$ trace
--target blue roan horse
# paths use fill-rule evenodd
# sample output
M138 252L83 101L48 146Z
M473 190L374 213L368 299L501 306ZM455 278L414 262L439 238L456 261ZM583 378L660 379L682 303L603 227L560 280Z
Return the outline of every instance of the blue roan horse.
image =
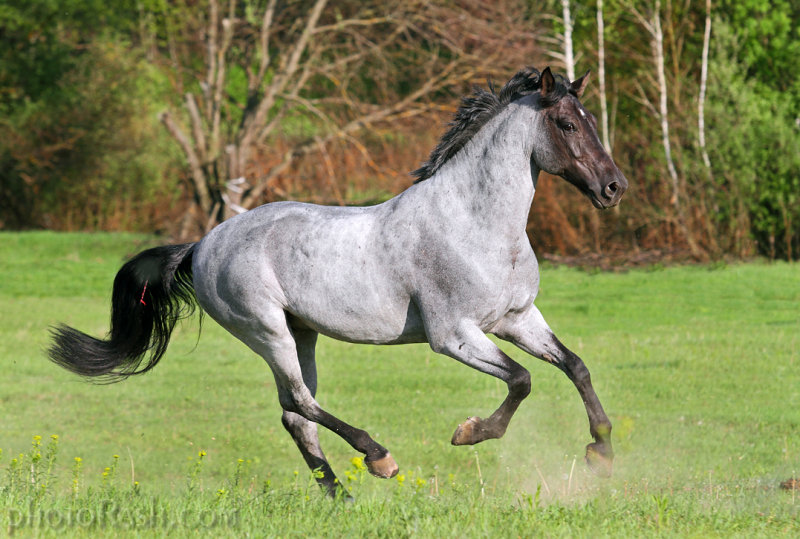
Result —
M585 75L574 82L529 68L518 72L497 94L491 87L464 98L452 124L425 164L413 173L418 178L413 186L385 203L370 207L325 207L296 202L270 203L223 222L197 243L159 247L144 251L125 264L117 274L113 288L111 330L107 340L96 339L63 325L54 330L50 359L75 373L109 382L151 370L164 354L176 321L190 312L196 304L266 361L274 375L283 412L282 420L311 468L323 472L317 481L333 495L338 482L319 445L317 423L333 431L364 456L370 472L377 477L393 477L399 469L389 452L362 430L351 426L323 409L316 400L315 344L319 333L348 342L388 344L428 342L432 349L507 383L508 397L489 418L470 417L456 429L451 442L459 446L502 436L520 403L530 393L530 372L507 356L485 334L490 333L561 369L574 382L586 407L593 442L587 446L586 461L602 474L610 472L613 455L610 439L611 425L596 395L583 362L557 339L534 304L539 284L538 264L526 234L526 224L540 170L563 177L587 195L598 209L617 205L628 182L598 141L595 118L578 102L589 78Z

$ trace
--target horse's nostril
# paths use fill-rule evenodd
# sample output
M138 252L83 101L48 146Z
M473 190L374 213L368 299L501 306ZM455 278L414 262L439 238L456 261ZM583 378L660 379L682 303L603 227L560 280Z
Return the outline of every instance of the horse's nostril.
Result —
M606 197L611 198L616 194L620 187L618 182L614 181L606 185L604 192L606 196Z

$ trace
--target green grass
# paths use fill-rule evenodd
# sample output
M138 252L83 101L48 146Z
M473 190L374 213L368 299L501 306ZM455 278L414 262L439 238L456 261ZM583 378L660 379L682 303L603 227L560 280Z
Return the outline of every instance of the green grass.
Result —
M800 532L800 494L780 490L779 481L800 475L800 267L790 264L752 263L713 268L698 266L592 275L569 268L543 268L539 307L560 338L586 361L601 399L614 424L615 472L611 479L597 479L582 465L583 446L590 441L585 413L576 391L561 372L502 343L502 348L531 369L534 391L521 407L504 438L471 447L450 447L451 432L465 416L490 414L506 394L502 383L419 346L380 347L351 345L321 338L318 351L321 404L339 417L369 431L398 461L404 481L374 479L351 462L356 453L335 435L324 430L320 436L332 465L355 497L353 504L327 500L318 492L294 444L282 428L274 383L265 363L206 317L199 338L197 318L186 322L175 332L168 354L153 373L108 386L92 386L49 363L44 356L49 326L62 321L98 336L107 333L111 281L125 257L158 241L147 236L94 234L4 233L0 235L0 460L0 532L28 536L147 536L308 536L389 537L642 536L797 536Z

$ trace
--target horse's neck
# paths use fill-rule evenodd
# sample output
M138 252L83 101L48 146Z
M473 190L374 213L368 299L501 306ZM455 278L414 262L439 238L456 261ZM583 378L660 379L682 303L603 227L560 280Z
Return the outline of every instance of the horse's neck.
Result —
M524 233L539 171L538 167L531 160L533 137L529 123L524 121L509 107L485 126L480 132L429 181L437 183L438 190L445 196L452 197L450 207L458 205L466 212L471 214L476 225L483 228L513 230Z

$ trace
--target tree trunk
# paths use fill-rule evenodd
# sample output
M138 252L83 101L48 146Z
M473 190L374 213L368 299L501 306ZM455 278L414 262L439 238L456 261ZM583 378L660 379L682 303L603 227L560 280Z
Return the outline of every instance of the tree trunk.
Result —
M575 72L572 35L573 28L569 0L561 0L564 25L564 57L566 74L570 81L575 80Z
M705 130L704 107L706 91L708 67L708 62L711 28L711 0L706 0L706 12L704 36L702 53L700 87L698 102L698 138L701 155L709 177L712 176L711 164L706 147L705 134Z
M653 38L654 58L656 62L658 88L659 92L659 112L662 136L662 140L668 172L672 186L672 197L671 201L680 215L681 208L679 180L672 156L670 140L668 112L668 92L666 80L664 60L663 34L661 25L660 8L660 0L656 0L653 17Z
M603 0L597 0L597 21L598 43L598 77L601 114L601 134L604 147L610 155L612 152L609 135L609 128L605 68L604 28L603 7Z
M684 208L682 202L682 193L680 180L672 156L670 137L668 101L668 90L665 69L664 36L662 31L660 11L661 7L660 0L656 0L649 18L638 11L633 3L628 4L629 9L651 36L651 47L656 69L656 81L659 99L658 107L654 106L647 98L643 89L639 85L639 90L642 95L641 101L651 110L660 121L662 141L667 169L671 184L672 192L670 202L674 208L675 214L674 224L684 237L693 256L699 259L707 258L705 254L699 248L689 228Z

